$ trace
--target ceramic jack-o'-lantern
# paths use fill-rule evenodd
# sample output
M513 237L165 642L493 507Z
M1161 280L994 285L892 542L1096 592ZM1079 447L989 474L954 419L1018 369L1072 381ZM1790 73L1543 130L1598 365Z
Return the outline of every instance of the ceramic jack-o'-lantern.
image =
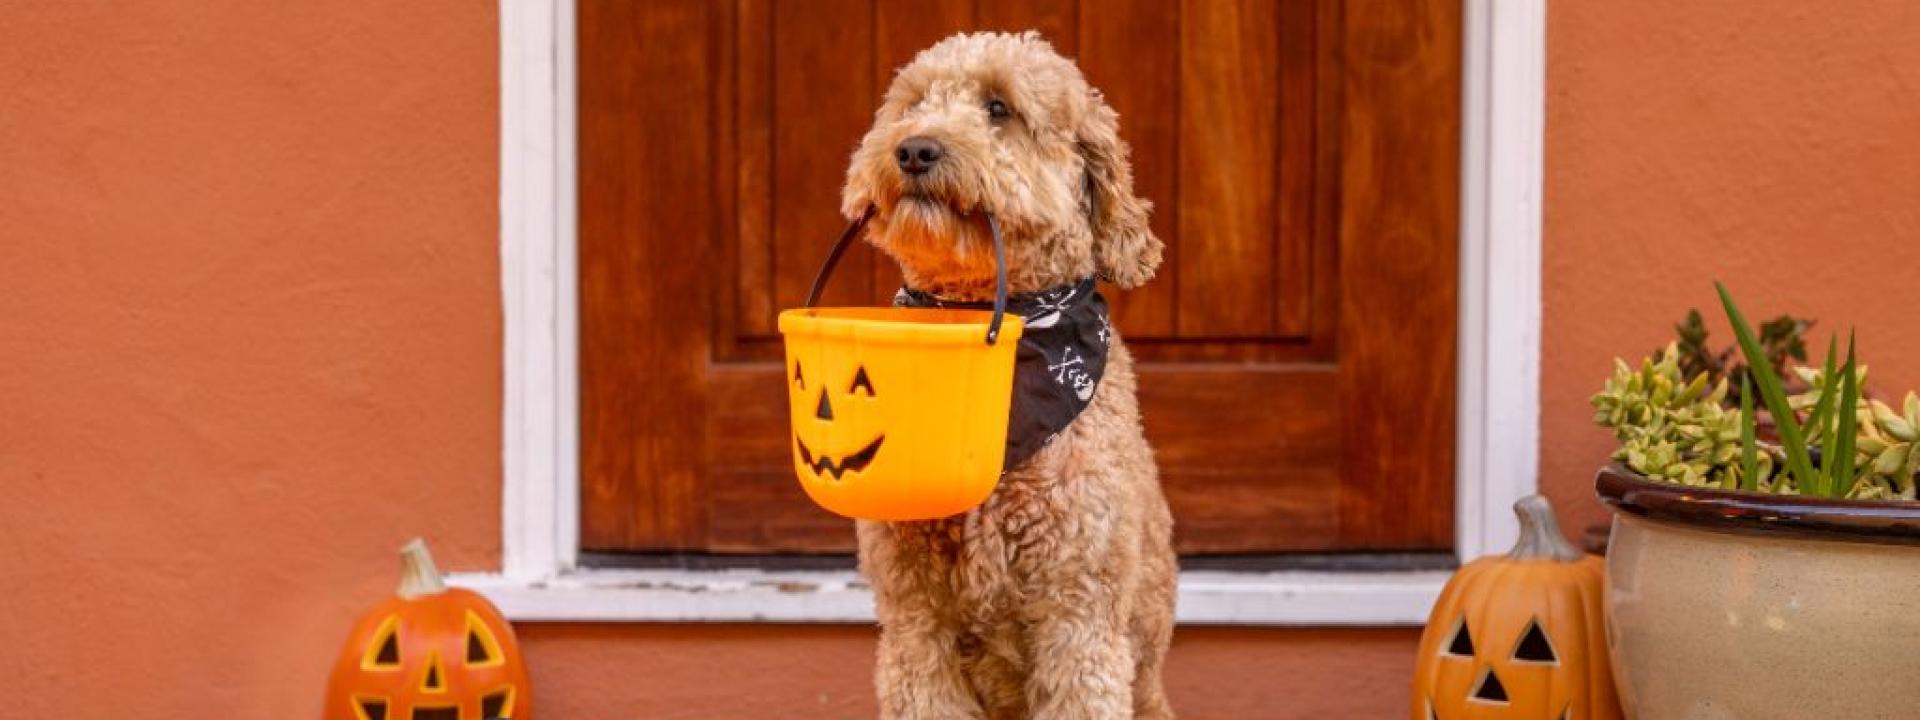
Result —
M1545 498L1535 495L1521 499L1514 506L1520 520L1520 539L1508 555L1483 557L1461 568L1443 589L1425 628L1418 652L1410 717L1414 720L1617 720L1622 717L1613 683L1605 637L1602 559L1581 553L1564 539Z
M996 223L989 218L999 267L995 310L813 307L840 254L864 225L865 217L851 225L837 242L816 279L805 309L782 311L777 322L785 340L793 467L805 492L820 506L844 516L880 520L923 520L957 515L983 502L996 486L1002 469L1012 393L1015 349L1024 328L1020 317L1005 318L1006 288L1004 250Z
M403 575L395 596L383 601L359 619L337 658L327 691L324 720L531 720L527 674L511 627L494 607L476 592L444 586L423 540L415 539L402 548Z

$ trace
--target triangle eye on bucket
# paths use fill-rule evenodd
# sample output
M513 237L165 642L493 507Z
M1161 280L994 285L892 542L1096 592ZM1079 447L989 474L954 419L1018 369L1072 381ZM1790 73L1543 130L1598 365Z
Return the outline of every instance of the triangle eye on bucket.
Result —
M857 369L857 371L848 391L849 395L856 394L863 388L868 396L875 396L875 391L872 384L863 366Z

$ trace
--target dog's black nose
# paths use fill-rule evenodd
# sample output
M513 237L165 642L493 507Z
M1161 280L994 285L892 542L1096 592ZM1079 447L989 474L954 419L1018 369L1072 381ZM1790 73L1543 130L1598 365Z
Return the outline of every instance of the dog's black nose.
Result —
M909 175L918 176L927 173L944 156L944 148L939 142L924 136L914 136L906 139L897 146L895 156L897 163L901 170Z

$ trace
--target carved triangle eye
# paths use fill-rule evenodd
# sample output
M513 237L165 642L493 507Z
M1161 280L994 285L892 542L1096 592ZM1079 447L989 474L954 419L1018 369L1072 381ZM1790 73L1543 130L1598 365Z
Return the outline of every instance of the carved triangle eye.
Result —
M1513 657L1514 661L1549 664L1557 663L1557 656L1548 637L1535 618L1529 624L1514 652Z
M440 668L440 655L427 655L426 660L426 678L420 679L420 692L425 693L445 693L447 689L447 678Z
M494 635L477 614L470 611L467 614L467 625L465 659L468 666L483 667L497 666L504 663L505 657Z
M373 635L374 639L369 645L362 659L361 666L362 670L385 671L397 671L401 669L401 652L398 644L399 620L397 616L389 616L378 627Z
M797 361L794 366L792 381L801 390L805 390L805 384L800 364Z
M1509 703L1509 698L1503 684L1490 666L1482 671L1481 677L1469 694L1469 700L1477 702L1504 705Z
M380 644L373 663L377 667L399 666L399 652L397 644L397 635L390 633L384 638Z
M858 368L856 374L848 391L849 395L854 394L864 388L867 395L872 397L875 393L872 383L863 367Z
M469 665L487 664L492 659L486 646L479 636L470 629L466 641L466 660Z
M488 720L495 720L509 717L507 713L512 700L512 688L508 687L482 697L481 718Z
M1467 625L1464 618L1456 626L1452 638L1448 641L1444 654L1450 656L1470 658L1474 656L1475 648Z

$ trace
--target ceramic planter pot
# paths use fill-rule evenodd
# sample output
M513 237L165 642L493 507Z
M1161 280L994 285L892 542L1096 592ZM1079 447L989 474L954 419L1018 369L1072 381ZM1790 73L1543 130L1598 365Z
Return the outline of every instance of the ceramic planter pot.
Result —
M1913 718L1920 715L1920 685L1912 666L1920 656L1920 504L1873 503L1729 492L1651 482L1617 464L1601 470L1596 481L1598 495L1615 513L1607 564L1608 636L1618 690L1627 717L1642 720L1712 720Z

